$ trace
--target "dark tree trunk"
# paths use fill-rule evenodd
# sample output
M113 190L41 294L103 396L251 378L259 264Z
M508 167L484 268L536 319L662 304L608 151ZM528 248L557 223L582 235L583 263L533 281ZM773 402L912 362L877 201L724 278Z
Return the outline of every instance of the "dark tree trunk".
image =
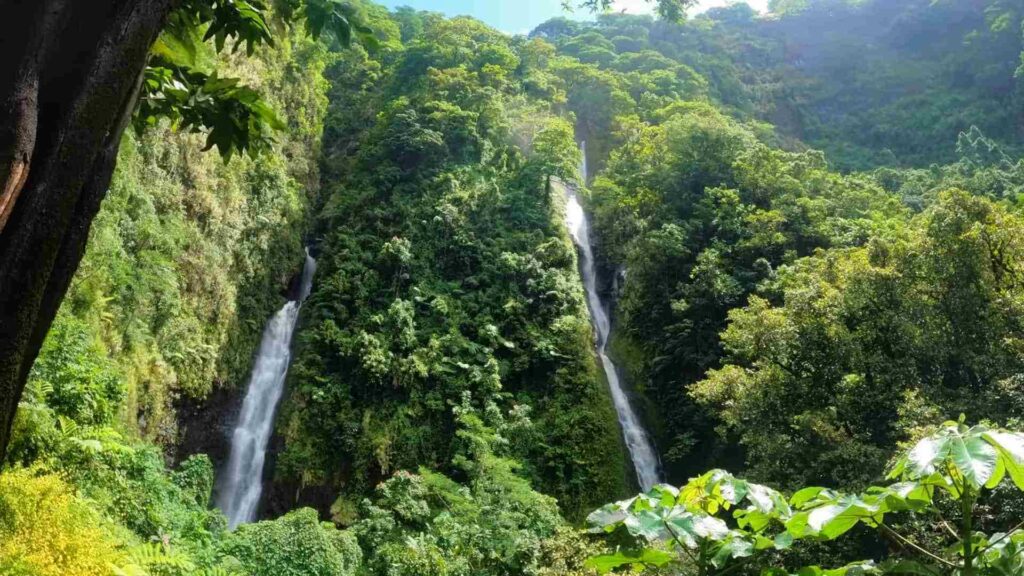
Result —
M0 461L6 452L13 418L30 369L82 256L90 227L110 182L121 136L134 108L148 52L176 0L0 0Z

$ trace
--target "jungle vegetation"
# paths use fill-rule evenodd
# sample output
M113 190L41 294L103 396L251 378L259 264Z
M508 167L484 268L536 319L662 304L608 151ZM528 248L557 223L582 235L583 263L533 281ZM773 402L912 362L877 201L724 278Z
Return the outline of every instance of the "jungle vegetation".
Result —
M657 1L657 17L611 13L603 0L582 3L594 20L554 19L525 35L507 35L473 19L350 0L263 3L186 1L158 23L136 67L142 83L121 129L93 136L114 156L97 207L82 254L63 263L74 276L31 297L54 300L52 324L35 311L0 330L19 337L44 327L22 394L3 396L17 407L0 475L0 575L242 576L587 575L612 571L706 576L1013 575L1024 571L1024 231L1020 72L1024 6L1015 0L773 0L767 15L739 3L687 18L685 0ZM229 435L265 321L292 295L305 246L319 260L312 293L303 306L272 444L260 521L231 530L214 502ZM576 251L563 220L562 185L578 188L591 218L604 295L613 303L612 352L661 456L664 483L638 495L634 475L594 347ZM21 301L3 293L8 231L0 218L0 305ZM21 358L3 368L16 384L27 349L0 348ZM7 222L17 224L34 188L30 179ZM582 141L590 170L580 174Z

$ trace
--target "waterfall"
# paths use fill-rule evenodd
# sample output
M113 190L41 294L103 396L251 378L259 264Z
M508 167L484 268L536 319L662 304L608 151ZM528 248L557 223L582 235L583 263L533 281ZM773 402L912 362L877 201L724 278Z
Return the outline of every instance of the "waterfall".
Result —
M586 148L586 141L581 139L579 146L581 156L579 169L580 173L580 181L583 185L587 185L588 171Z
M263 488L262 479L267 445L272 433L275 410L281 396L291 357L291 342L301 304L310 294L316 263L307 250L298 299L287 302L267 323L255 361L237 425L233 434L231 449L218 506L226 515L231 529L254 520Z
M659 459L646 432L631 405L628 397L622 387L617 369L607 353L607 347L610 330L610 322L606 306L601 300L598 292L596 271L587 217L575 192L567 188L566 223L578 249L580 270L585 290L592 323L596 333L596 351L601 363L609 385L613 402L627 447L641 488L646 491L660 481Z

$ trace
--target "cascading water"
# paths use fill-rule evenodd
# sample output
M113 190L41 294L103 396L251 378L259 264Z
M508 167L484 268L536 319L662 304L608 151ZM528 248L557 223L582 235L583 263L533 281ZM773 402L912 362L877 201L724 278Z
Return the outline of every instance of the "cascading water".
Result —
M580 169L581 182L585 185L587 184L588 170L586 150L586 141L581 139L579 146L581 158L579 171Z
M566 186L566 224L579 250L580 269L592 322L596 333L596 350L609 384L613 402L628 450L641 488L646 491L660 481L660 461L647 434L631 405L628 397L622 387L617 369L607 353L607 345L610 332L610 322L607 310L598 293L596 269L587 218L576 193ZM581 165L581 177L586 180L585 145L581 143L581 149L584 153Z
M231 529L254 520L263 488L262 479L267 445L272 432L274 413L282 392L291 357L291 342L301 305L310 293L317 262L309 254L307 249L298 299L286 303L269 321L265 328L237 425L233 434L230 455L218 504L227 517Z

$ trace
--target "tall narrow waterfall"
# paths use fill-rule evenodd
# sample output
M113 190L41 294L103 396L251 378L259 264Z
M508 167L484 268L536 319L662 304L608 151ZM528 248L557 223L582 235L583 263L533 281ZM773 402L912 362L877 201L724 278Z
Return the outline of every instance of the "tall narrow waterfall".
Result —
M286 303L267 323L253 368L238 423L233 434L231 450L218 506L226 515L231 528L254 520L263 488L262 480L266 449L272 432L275 409L281 396L291 357L291 342L301 304L310 293L316 264L307 249L298 299Z
M581 139L579 146L581 158L580 161L580 174L581 182L585 185L587 184L588 174L588 170L586 150L586 141Z
M613 402L629 453L642 489L647 490L660 481L659 460L647 434L632 407L628 397L622 387L617 369L606 351L610 330L610 322L606 306L601 300L598 292L596 271L587 218L575 192L567 188L566 222L574 241L579 248L580 270L583 281L592 323L596 333L596 350L609 384Z

